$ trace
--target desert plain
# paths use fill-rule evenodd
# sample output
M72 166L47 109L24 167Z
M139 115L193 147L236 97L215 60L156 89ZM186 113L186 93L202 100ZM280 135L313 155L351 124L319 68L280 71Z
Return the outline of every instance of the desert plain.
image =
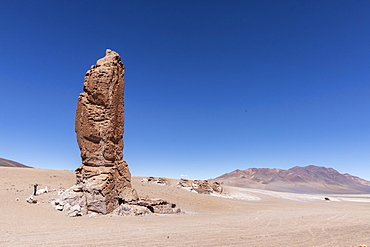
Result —
M0 167L0 246L252 246L362 246L370 246L370 197L353 196L349 197L328 195L330 202L324 200L325 195L312 195L288 193L225 186L225 193L220 196L200 194L176 187L177 179L169 179L169 185L161 185L141 182L142 177L132 177L132 184L141 197L161 198L177 204L182 210L182 214L168 215L128 216L96 216L68 217L62 212L54 209L51 202L58 197L58 191L72 186L75 182L75 173L71 171L24 168ZM36 182L42 188L48 187L49 192L35 197L37 204L30 204L25 201L33 192L33 186Z

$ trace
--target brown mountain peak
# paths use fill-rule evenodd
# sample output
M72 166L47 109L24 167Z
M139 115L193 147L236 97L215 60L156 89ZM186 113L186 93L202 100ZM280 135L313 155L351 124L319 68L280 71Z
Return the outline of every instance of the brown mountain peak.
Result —
M28 168L32 168L30 167L17 162L10 160L2 158L0 158L0 167L17 167Z
M219 176L215 180L221 183L233 186L259 188L278 191L282 191L306 193L370 193L370 181L365 180L348 174L341 174L335 169L322 166L309 165L304 167L296 166L286 170L274 168L250 168L243 171L239 170Z

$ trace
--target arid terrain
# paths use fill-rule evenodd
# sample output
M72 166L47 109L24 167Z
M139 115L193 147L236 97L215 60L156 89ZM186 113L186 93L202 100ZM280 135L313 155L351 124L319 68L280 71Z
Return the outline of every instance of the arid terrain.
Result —
M70 171L0 167L0 246L336 246L351 246L370 245L370 197L332 197L327 195L320 196L231 187L225 186L225 195L221 196L204 195L177 188L177 180L170 180L170 185L160 185L140 182L142 178L133 177L133 186L141 196L159 197L177 204L184 213L175 215L126 216L68 217L53 208L50 202L57 197L57 191L62 188L70 188L75 182L75 173ZM49 193L35 196L39 204L28 204L25 199L30 196L36 183L42 188L48 187ZM324 201L325 196L329 197L331 201Z
M0 158L0 167L19 167L30 168L30 167L14 161L2 158Z
M217 181L222 184L239 187L262 189L277 191L292 192L296 193L323 194L327 193L334 194L370 194L370 181L365 180L349 174L342 174L332 168L309 165L310 166L302 167L297 166L287 170L272 168L250 168L246 170L236 170L222 175L212 180Z

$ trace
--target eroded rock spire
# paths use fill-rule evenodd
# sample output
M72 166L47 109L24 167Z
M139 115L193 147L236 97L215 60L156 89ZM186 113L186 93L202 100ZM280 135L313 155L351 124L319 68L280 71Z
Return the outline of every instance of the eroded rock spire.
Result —
M106 56L98 60L87 72L84 79L84 92L79 95L77 106L75 124L75 128L78 144L81 152L82 164L76 171L77 182L73 190L78 198L78 203L75 202L65 206L67 211L69 206L79 208L80 214L85 214L90 211L98 213L106 214L111 212L121 204L130 201L137 200L137 195L131 186L131 176L127 164L123 159L124 108L124 66L118 53L107 49Z
M124 66L119 55L115 52L108 49L104 58L98 60L85 75L84 84L84 92L80 94L77 105L75 127L78 143L81 153L82 165L76 169L76 185L62 193L59 199L55 201L56 209L64 211L70 216L79 216L91 213L121 215L144 215L154 213L168 214L182 212L175 204L160 199L138 198L136 191L131 187L131 176L127 164L123 159L124 108Z

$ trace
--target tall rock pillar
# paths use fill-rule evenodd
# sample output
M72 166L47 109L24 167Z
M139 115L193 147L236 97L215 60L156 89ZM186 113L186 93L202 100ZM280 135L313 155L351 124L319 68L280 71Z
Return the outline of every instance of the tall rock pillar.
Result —
M111 212L123 203L137 199L137 195L131 186L131 176L127 164L123 159L124 109L124 66L118 53L108 49L105 56L97 61L96 65L91 66L90 70L86 73L84 81L84 92L80 94L77 106L75 124L75 128L78 144L81 152L82 164L76 171L77 182L74 191L82 193L80 205L83 213L90 211L98 213L106 214Z
M79 95L76 113L75 128L78 143L81 153L82 165L76 169L77 184L62 193L59 199L55 200L56 209L66 212L68 216L79 216L91 213L121 215L144 215L154 213L171 214L182 212L176 205L160 199L138 198L136 191L131 187L131 176L127 164L123 159L124 110L124 66L119 55L114 51L106 50L106 56L98 60L85 75L84 84L84 92Z

